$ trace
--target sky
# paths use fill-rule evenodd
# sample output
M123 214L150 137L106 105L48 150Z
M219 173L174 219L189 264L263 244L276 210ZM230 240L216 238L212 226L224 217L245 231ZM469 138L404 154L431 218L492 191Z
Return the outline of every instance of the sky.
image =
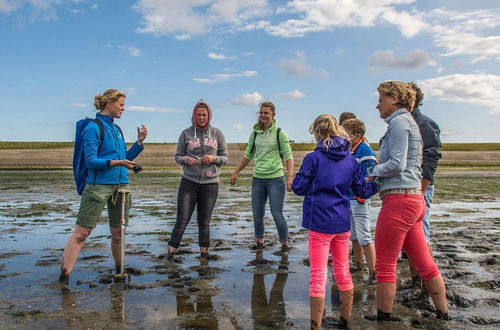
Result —
M117 122L129 142L136 140L136 125L145 124L149 130L148 142L176 142L181 131L191 125L191 109L201 98L210 104L213 111L212 125L221 129L228 142L246 142L257 119L258 104L266 100L275 103L277 124L296 142L312 142L309 127L318 114L329 113L337 117L344 111L353 112L366 124L368 141L377 142L387 129L376 108L378 100L377 85L384 80L416 81L426 94L421 111L435 120L442 129L442 142L500 142L500 3L496 0L300 0L283 1L261 0L0 0L0 113L2 120L0 141L73 141L76 120L94 116L93 97L109 88L123 90L127 95L125 113Z

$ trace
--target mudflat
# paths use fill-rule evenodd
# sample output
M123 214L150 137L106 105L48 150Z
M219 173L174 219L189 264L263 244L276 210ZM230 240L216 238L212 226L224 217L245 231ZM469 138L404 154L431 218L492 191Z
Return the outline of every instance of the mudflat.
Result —
M208 261L198 257L196 214L187 229L180 247L172 262L166 260L167 243L176 218L176 199L180 176L178 171L144 171L138 174L130 174L133 202L126 240L126 279L115 279L106 212L85 244L67 286L57 282L62 250L73 229L79 203L70 170L34 171L0 170L0 324L7 329L45 328L176 329L309 329L309 317L307 231L301 227L302 199L290 193L286 195L285 214L289 228L291 249L287 254L280 251L276 230L270 214L266 214L265 249L253 250L253 224L250 200L251 175L241 175L236 187L228 184L229 171L224 168L218 198L211 224L211 254ZM404 321L393 323L378 323L365 320L363 315L376 312L375 285L368 284L367 270L352 273L355 289L351 329L497 329L500 325L500 270L498 265L500 212L499 202L500 172L439 171L436 181L436 195L432 210L431 239L436 261L445 279L452 321L444 322L434 318L434 308L428 296L410 286L407 260L401 259L398 265L398 288L394 311ZM339 295L329 269L324 328L332 328L339 314ZM374 227L381 201L375 196L372 200L371 216Z

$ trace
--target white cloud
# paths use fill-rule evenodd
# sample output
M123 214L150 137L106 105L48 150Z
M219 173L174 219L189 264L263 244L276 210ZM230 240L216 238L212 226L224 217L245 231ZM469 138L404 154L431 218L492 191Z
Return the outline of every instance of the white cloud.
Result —
M121 90L127 94L127 95L131 95L136 94L137 91L136 88L132 87L126 87Z
M85 12L83 11L82 10L73 8L74 9L69 9L69 10L72 14L79 15L77 14L82 14Z
M165 112L172 113L184 113L189 111L169 108L157 107L136 106L129 106L125 108L130 111L147 112L159 112L161 113Z
M129 52L131 56L141 56L142 54L141 50L133 46L119 45L118 48Z
M92 3L91 9L95 10L99 9L99 8L98 4L94 3L93 5Z
M233 101L233 104L238 105L257 105L261 102L263 101L263 97L260 93L256 92L252 93L250 93L244 94L239 97Z
M477 74L456 74L425 80L419 83L426 94L441 100L456 102L464 102L487 107L492 114L496 114L500 113L500 76L488 74L479 73Z
M301 92L298 90L294 90L287 94L288 97L292 99L299 99L305 97L305 94Z
M297 58L293 59L286 60L282 60L278 66L287 73L287 74L302 77L308 76L312 74L317 74L321 79L327 78L329 74L326 70L322 69L313 69L306 61L306 55L302 52L297 52Z
M233 124L232 127L233 129L238 130L247 130L247 127L242 124L238 124L240 123L236 124Z
M268 5L266 0L171 0L167 1L153 0L140 0L134 7L142 16L142 26L136 30L142 33L152 33L162 35L166 35L173 34L183 36L183 41L187 36L198 35L204 35L219 27L224 28L225 26L236 27L244 26L249 19L263 15L268 12Z
M241 73L224 73L211 75L211 78L193 78L193 80L202 83L214 83L226 81L230 80L236 77L250 77L254 76L258 74L258 72L254 71L244 71Z
M459 136L465 133L465 131L460 129L454 128L443 128L441 132L441 136L445 137L454 136Z
M385 67L402 69L409 70L415 69L420 67L424 65L436 65L436 63L430 59L429 55L426 51L422 50L414 50L404 55L399 57L395 55L394 51L390 50L378 50L369 58L370 67Z
M500 36L497 29L500 25L500 10L453 11L449 11L441 9L436 9L426 15L432 27L429 30L436 46L444 48L443 56L466 56L472 58L469 62L473 63L491 58L500 61Z
M230 56L226 56L222 53L218 54L211 52L208 55L209 58L217 60L232 60L236 59L236 57Z
M281 97L283 97L295 100L295 99L299 99L305 97L306 95L300 91L296 89L288 93L280 93L276 94L276 96Z
M428 30L429 26L423 19L423 15L419 13L411 14L407 12L397 12L391 8L381 14L381 18L391 24L397 26L400 30L402 35L407 38L411 38L423 31Z
M71 104L70 105L70 106L75 107L82 108L90 106L84 103L73 103Z
M393 6L411 4L416 0L382 0L360 1L342 1L320 0L292 0L284 6L278 8L276 14L287 14L291 15L296 14L298 18L291 18L276 25L268 26L264 29L272 35L290 38L293 37L301 37L309 33L314 32L328 30L338 27L360 26L365 27L369 27L374 26L377 21L384 13L390 12L393 14L386 16L385 21L398 25L406 35L411 35L416 33L417 29L409 27L410 23L404 25L403 20L405 15L397 12Z
M10 0L0 0L0 13L2 13L6 14L10 12L14 11L18 9L23 5L20 1Z

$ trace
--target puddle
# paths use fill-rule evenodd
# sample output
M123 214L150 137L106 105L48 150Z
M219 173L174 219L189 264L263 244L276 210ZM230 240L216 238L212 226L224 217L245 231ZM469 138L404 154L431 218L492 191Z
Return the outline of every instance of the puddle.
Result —
M291 251L287 254L281 254L274 224L268 210L266 214L266 249L253 252L253 224L250 206L250 180L242 177L237 187L229 187L224 177L211 224L212 252L209 262L200 260L197 243L196 211L187 229L174 263L166 261L167 241L175 221L175 205L179 177L152 173L133 179L133 207L126 239L126 260L128 276L122 281L114 277L108 229L104 217L87 241L72 274L68 288L56 283L62 250L73 228L79 204L70 172L0 171L0 322L4 328L17 329L33 327L52 328L131 328L282 329L309 329L307 232L301 228L301 199L291 193L286 196L285 215L289 224ZM498 225L500 221L499 202L454 202L433 204L433 240L436 258L445 278L450 298L450 312L454 319L445 326L456 329L487 328L500 324L498 309L500 305L498 257ZM403 323L391 325L385 328L440 328L443 324L435 321L426 305L410 306L416 296L413 291L405 287L408 276L406 260L399 264L400 287L394 313L404 318ZM367 284L367 272L353 273L355 291L351 328L378 329L379 325L363 319L363 314L375 311L375 286ZM329 271L325 327L333 324L339 313L339 296ZM372 208L373 220L381 204L375 199ZM25 185L23 180L29 180L29 189Z

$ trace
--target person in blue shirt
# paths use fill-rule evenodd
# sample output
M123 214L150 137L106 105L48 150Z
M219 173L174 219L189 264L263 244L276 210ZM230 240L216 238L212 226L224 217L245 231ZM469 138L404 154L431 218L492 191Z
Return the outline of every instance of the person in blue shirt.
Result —
M61 265L61 273L59 279L60 283L68 283L69 277L83 244L97 223L106 204L108 208L111 237L111 248L117 271L121 268L120 262L121 258L121 201L118 195L118 189L129 189L128 182L128 170L133 169L135 164L134 160L144 148L142 144L148 133L146 126L142 125L138 127L137 140L127 151L125 141L120 130L114 123L114 119L120 119L125 109L125 93L114 89L108 89L102 94L96 95L94 101L95 108L100 111L96 114L96 119L100 120L104 129L104 138L101 142L99 125L93 121L87 125L82 133L85 160L88 170L85 188L83 192L75 229L68 241L64 250ZM130 206L130 194L126 194L125 220L127 225Z
M357 196L350 190L349 193L351 213L351 234L350 239L352 243L357 270L363 269L363 254L366 258L369 274L369 284L375 283L375 249L370 231L371 227L370 214L370 199L364 199ZM348 134L351 145L351 152L360 166L365 178L368 174L368 169L376 165L376 158L374 152L366 141L365 134L366 129L364 123L358 119L348 119L342 125Z

